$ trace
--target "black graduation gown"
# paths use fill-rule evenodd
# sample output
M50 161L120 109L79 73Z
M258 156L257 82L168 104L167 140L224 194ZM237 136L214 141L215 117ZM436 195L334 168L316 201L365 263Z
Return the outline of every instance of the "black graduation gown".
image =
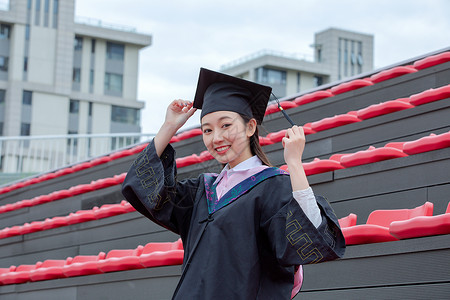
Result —
M169 144L159 159L157 155L152 141L140 154L132 165L123 184L122 194L144 216L181 236L185 253L181 277L172 299L290 299L294 281L294 266L331 260L344 256L345 241L339 227L337 218L325 198L316 197L322 216L322 224L316 229L306 216L292 195L292 190L289 175L279 175L268 178L258 184L229 204L209 215L205 191L204 174L200 174L197 178L176 181L175 151Z

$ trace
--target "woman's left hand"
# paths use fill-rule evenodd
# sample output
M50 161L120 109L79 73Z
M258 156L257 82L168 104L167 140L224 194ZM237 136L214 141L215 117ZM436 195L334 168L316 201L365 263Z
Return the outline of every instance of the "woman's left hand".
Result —
M302 127L294 125L294 126L288 129L285 136L282 140L282 144L284 148L284 157L286 164L297 163L301 163L303 153L305 145L305 137L304 132Z

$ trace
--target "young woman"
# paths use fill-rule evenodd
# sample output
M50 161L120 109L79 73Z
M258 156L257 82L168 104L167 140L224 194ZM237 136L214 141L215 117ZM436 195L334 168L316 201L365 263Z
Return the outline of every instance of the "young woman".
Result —
M345 247L344 239L333 211L325 199L314 195L308 183L301 161L305 140L302 128L296 126L290 127L282 141L284 149L284 158L290 174L272 166L259 145L257 125L261 124L270 94L270 88L202 68L194 102L175 100L168 107L164 124L147 148L141 153L131 167L123 184L123 194L138 211L151 220L181 236L185 252L181 278L172 299L290 299L296 281L298 287L300 272L295 273L301 265L335 259L343 256ZM176 175L175 152L169 143L170 139L193 114L197 108L202 109L201 126L205 146L217 161L226 165L220 174L204 173L195 178L178 181Z

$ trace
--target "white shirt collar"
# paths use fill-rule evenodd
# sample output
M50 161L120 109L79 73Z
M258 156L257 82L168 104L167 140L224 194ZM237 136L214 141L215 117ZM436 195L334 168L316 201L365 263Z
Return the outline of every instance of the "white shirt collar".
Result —
M225 167L222 170L219 175L216 179L214 183L215 183L219 182L226 172L228 176L229 176L234 173L234 172L247 170L256 167L262 166L263 164L261 160L255 155L251 157L240 163L233 168L230 169L228 162Z

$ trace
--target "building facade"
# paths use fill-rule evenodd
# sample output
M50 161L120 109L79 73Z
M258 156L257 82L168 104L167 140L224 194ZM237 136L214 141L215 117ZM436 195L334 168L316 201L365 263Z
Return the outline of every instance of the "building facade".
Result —
M10 0L8 5L0 6L0 136L7 137L24 136L21 141L7 140L1 142L0 170L4 172L34 172L44 170L38 166L48 164L47 169L67 164L82 158L96 156L134 142L132 138L126 141L113 138L81 139L72 138L73 135L89 135L112 134L140 132L140 111L144 106L144 101L137 101L137 93L139 50L151 44L151 35L137 33L133 28L103 23L98 20L75 18L75 0ZM35 140L36 136L68 136L47 146L43 141Z
M340 80L373 70L373 35L358 33L334 28L330 28L321 32L316 33L314 43L314 59L309 59L299 56L264 50L222 66L221 71L229 74L260 83L272 86L274 94L279 98L298 93L302 91L314 88L323 84Z
M93 20L77 20L74 16L74 0L10 0L9 8L0 11L0 136L85 134L129 132L140 132L140 110L145 104L137 99L137 85L139 50L151 44L151 36L134 32L131 28L114 29L100 23L92 26Z

